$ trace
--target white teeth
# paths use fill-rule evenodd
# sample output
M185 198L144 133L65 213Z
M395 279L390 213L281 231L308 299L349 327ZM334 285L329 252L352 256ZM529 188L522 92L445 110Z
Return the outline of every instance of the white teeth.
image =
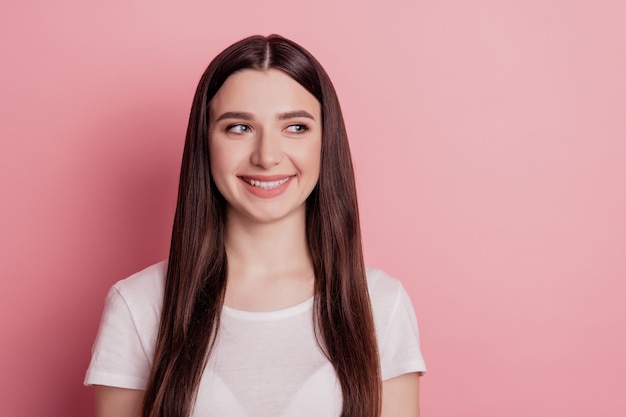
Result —
M289 181L289 177L286 178L281 180L275 181L260 181L252 179L245 178L245 181L250 184L256 187L258 187L267 190L276 188L284 184Z

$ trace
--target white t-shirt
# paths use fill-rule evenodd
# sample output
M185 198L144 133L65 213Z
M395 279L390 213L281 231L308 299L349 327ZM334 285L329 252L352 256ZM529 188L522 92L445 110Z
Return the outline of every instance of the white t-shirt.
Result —
M315 340L312 317L313 297L295 306L268 312L254 312L238 310L224 306L217 340L201 380L192 417L306 417L339 416L342 408L341 390L332 365L322 353ZM113 285L107 296L105 308L92 353L92 359L84 381L86 385L102 385L142 390L146 387L152 363L160 319L167 263L163 261ZM410 299L400 282L379 270L367 269L367 279L375 322L383 381L408 372L424 372L426 368L420 350L417 323Z

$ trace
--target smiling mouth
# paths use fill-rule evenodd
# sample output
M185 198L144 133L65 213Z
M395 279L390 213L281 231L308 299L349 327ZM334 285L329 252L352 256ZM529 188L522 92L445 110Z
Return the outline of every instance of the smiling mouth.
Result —
M288 182L292 177L287 177L283 179L275 181L261 181L244 177L241 177L242 180L251 185L265 190L269 190L277 188L282 185Z

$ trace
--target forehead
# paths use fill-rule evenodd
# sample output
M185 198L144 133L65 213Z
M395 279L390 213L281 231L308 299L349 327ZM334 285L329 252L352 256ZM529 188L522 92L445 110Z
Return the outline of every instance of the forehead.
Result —
M232 74L227 79L211 101L210 106L211 118L218 117L220 113L231 111L247 112L261 116L297 110L306 110L319 119L321 111L319 101L301 85L284 72L276 69L261 70L245 69Z

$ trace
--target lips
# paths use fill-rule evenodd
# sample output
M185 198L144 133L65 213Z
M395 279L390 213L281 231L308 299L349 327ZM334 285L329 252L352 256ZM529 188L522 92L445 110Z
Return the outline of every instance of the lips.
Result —
M266 190L269 190L277 188L282 185L286 184L292 177L288 176L275 180L269 180L267 177L262 180L258 179L249 177L240 177L243 181L250 185Z
M263 198L270 198L279 196L287 189L292 179L296 177L296 175L286 175L282 175L260 176L261 175L247 176L239 176L239 178L253 195Z

